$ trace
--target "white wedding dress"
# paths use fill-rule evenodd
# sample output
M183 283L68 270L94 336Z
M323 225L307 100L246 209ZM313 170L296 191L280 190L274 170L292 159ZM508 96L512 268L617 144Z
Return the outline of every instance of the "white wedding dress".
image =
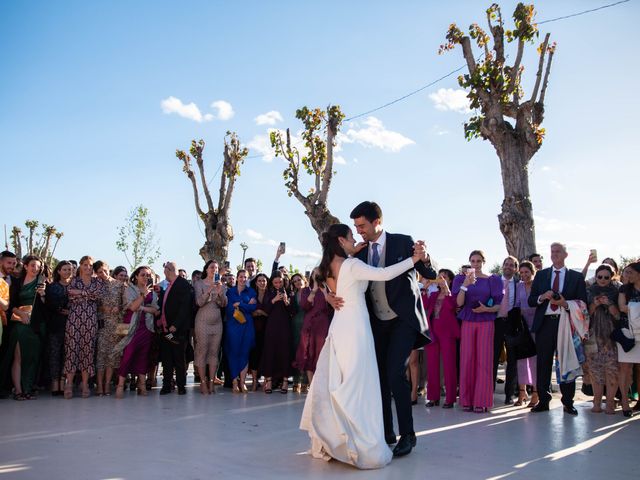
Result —
M413 260L409 258L397 264L384 268L371 267L357 258L347 258L340 267L335 294L344 300L344 305L334 316L324 346L321 351L302 415L300 428L308 432L311 439L311 455L327 460L333 458L361 469L382 468L392 460L392 453L385 441L379 378L374 343L365 297L369 281L387 281L413 268Z

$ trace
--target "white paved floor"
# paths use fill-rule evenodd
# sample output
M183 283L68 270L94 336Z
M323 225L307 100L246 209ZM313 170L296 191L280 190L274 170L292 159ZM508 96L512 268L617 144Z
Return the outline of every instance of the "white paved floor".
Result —
M413 408L418 440L417 448L407 457L395 460L383 470L362 472L334 461L327 462L306 456L307 435L297 429L305 396L258 393L239 395L220 389L218 395L200 396L197 386L189 385L187 396L159 396L157 388L146 399L129 392L123 401L108 397L65 400L44 395L34 401L0 400L0 479L202 479L293 478L450 479L545 478L564 476L575 479L632 479L640 477L638 446L640 438L640 417L625 419L618 408L615 416L589 413L590 403L577 401L579 416L575 418L563 414L558 398L553 400L551 412L531 415L527 409L501 406L502 395L496 394L497 407L488 414L465 413L460 410L426 409L421 402Z

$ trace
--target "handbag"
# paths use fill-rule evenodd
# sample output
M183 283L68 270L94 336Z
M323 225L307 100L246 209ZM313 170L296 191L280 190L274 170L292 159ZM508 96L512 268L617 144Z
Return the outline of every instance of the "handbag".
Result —
M242 324L246 323L246 319L244 315L241 310L237 307L236 307L233 314L234 319L239 322L238 323Z
M116 335L123 337L128 335L130 326L130 324L126 323L118 323L117 322L115 331Z
M519 307L514 307L508 312L507 321L510 331L505 334L505 341L508 347L514 351L517 360L533 357L537 354L535 343Z
M635 344L635 338L630 338L626 336L624 330L621 328L615 328L610 335L610 338L616 342L619 343L624 352L627 353L634 348Z

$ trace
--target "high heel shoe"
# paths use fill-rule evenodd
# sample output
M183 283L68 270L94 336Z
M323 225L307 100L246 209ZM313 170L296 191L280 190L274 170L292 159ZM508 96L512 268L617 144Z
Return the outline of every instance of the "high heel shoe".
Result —
M206 395L209 394L209 390L207 384L208 382L205 380L201 379L200 384L200 392L202 395Z
M473 411L476 413L486 413L488 412L488 408L486 407L475 407Z
M73 396L73 387L71 383L68 383L67 385L66 383L63 392L64 392L63 395L65 399L71 399Z
M89 398L90 396L90 390L88 385L82 385L81 389L81 398Z
M235 378L232 382L232 389L233 393L240 393L241 391L238 384L238 380L236 379Z
M124 385L118 385L116 388L115 394L115 398L118 399L122 399L124 396Z
M514 404L514 406L522 406L528 399L527 392L526 394L526 389L519 389L519 394L518 399Z
M433 401L430 400L426 402L425 405L426 408L431 408L437 406L439 406L440 402L439 400Z
M267 394L271 394L272 392L272 380L270 379L266 379L264 385L264 393Z

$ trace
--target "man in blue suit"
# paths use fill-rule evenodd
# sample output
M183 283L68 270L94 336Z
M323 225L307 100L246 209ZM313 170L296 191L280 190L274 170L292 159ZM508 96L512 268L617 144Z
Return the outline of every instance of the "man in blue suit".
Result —
M536 308L532 331L536 335L535 339L537 351L537 389L540 401L530 411L535 412L548 411L551 398L551 378L553 367L553 360L557 345L558 328L561 309L567 309L569 300L581 300L587 304L586 284L582 274L568 269L565 265L565 260L568 256L565 244L557 243L551 244L551 258L552 266L536 273L528 300L529 305ZM575 392L575 381L560 384L564 412L576 416L578 411L573 407L573 400Z

